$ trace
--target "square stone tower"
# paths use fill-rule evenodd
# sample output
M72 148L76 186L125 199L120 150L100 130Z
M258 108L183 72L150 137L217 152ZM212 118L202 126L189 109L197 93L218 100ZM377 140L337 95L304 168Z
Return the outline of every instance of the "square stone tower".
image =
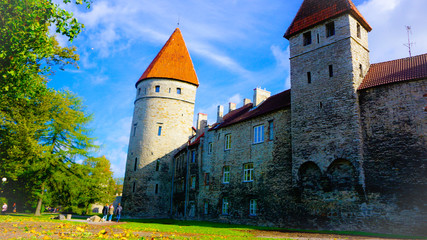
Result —
M304 0L296 16L284 36L290 43L291 85L292 89L291 98L292 120L291 126L292 136L292 165L293 183L295 187L301 179L301 165L306 164L316 166L316 171L320 171L316 176L326 176L335 163L339 164L346 163L353 169L354 185L363 185L363 171L361 167L363 161L361 128L357 89L369 67L368 33L372 29L350 0Z

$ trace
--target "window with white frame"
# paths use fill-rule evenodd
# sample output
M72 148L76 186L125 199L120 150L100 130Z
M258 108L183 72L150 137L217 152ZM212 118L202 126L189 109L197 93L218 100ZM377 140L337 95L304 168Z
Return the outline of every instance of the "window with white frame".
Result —
M222 201L222 214L224 215L228 215L229 211L229 207L228 198L223 198Z
M225 150L227 150L231 149L231 134L226 134L225 137Z
M224 166L223 169L223 183L229 183L230 181L230 166Z
M213 150L213 144L214 143L210 142L208 144L208 154L212 154Z
M254 168L253 163L247 163L245 164L244 165L244 177L243 181L246 182L250 182L254 180Z
M256 216L257 212L257 200L255 199L251 199L250 202L249 210L249 214L252 216Z
M254 136L253 143L259 143L264 142L264 125L258 125L253 128L254 132Z

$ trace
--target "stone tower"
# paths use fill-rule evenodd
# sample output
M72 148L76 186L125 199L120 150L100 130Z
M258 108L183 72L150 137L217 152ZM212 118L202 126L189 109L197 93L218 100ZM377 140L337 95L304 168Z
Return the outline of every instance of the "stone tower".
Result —
M320 188L346 186L341 181L346 181L355 187L364 185L364 177L362 167L363 160L361 128L357 89L369 68L368 32L372 30L370 26L350 0L304 0L296 16L284 35L290 42L291 83L292 88L291 99L292 121L291 125L292 137L292 164L293 184L301 183L304 174L310 175L312 185L323 183L326 176L331 182ZM342 174L338 176L333 176L335 170L343 170Z
M171 158L177 149L187 142L192 133L192 128L196 90L198 86L198 80L189 54L179 29L177 28L161 50L136 83L136 96L127 159L122 203L124 207L124 214L129 216L150 217L164 217L169 214L171 190Z

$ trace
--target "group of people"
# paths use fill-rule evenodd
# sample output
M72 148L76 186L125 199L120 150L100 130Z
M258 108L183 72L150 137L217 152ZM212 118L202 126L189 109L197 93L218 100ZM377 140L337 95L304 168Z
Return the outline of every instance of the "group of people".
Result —
M102 212L103 214L103 218L101 218L105 221L111 221L113 217L113 215L116 215L117 223L120 219L122 210L122 207L119 202L117 208L115 211L113 204L109 205L108 206L108 202L103 208Z
M5 214L8 208L8 206L5 202L2 207L1 213L4 214ZM16 203L14 203L13 206L13 213L16 213Z

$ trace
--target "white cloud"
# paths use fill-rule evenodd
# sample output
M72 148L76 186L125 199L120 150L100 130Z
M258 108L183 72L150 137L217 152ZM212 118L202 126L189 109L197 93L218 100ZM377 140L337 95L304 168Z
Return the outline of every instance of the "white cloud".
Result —
M402 58L409 57L408 48L403 45L408 43L408 38L406 30L406 26L411 26L412 30L411 41L415 43L412 49L412 56L427 53L427 31L425 31L425 9L427 9L427 1L423 0L370 0L357 7L362 14L373 28L369 35L370 53L371 62L373 63Z

